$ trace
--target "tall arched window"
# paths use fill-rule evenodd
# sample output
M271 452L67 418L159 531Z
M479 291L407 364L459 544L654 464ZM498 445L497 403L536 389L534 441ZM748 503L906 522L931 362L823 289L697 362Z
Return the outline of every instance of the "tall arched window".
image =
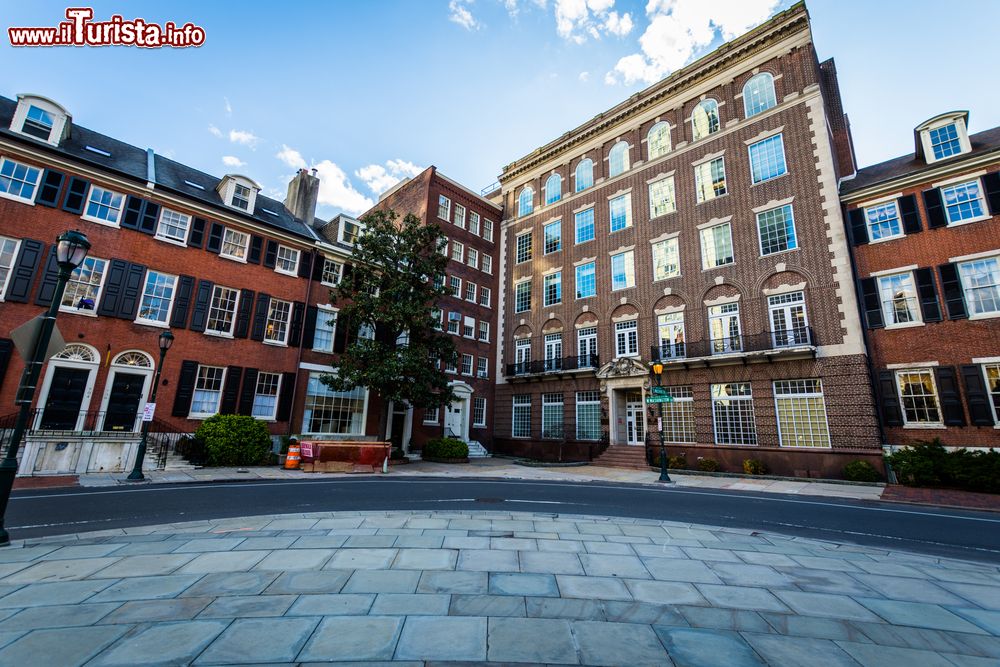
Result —
M749 118L775 106L776 100L773 77L770 73L762 72L749 79L743 89L743 95L745 111L745 117Z
M625 141L620 141L611 148L608 156L609 164L609 177L616 176L629 169L628 150L628 145Z
M705 99L696 106L692 114L692 123L693 139L698 140L708 136L716 132L720 129L720 123L718 107L718 103L713 99Z
M651 127L648 133L647 137L648 159L652 160L665 154L670 151L671 147L670 128L667 122L658 122Z
M550 204L560 200L561 198L561 176L558 174L553 174L546 180L545 189L545 203Z
M575 173L575 192L579 192L593 186L593 162L589 158L581 161L576 168Z
M518 217L531 214L533 211L533 190L531 186L525 186L520 193L518 200Z

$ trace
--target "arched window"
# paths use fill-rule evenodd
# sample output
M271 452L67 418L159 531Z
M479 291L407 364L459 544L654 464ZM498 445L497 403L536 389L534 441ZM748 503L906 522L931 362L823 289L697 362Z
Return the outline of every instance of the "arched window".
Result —
M98 363L98 356L95 350L91 346L83 344L69 343L63 350L52 357L52 359L76 361L87 363Z
M150 356L144 352L132 350L118 354L112 364L117 365L146 368L152 368L153 364Z
M692 114L692 123L693 139L698 140L708 136L716 132L720 129L720 123L718 107L718 103L713 99L706 99L697 105Z
M545 203L550 204L560 200L561 198L561 176L558 174L553 174L546 180L545 189Z
M579 192L593 186L593 162L589 158L581 161L576 168L575 175L576 182L575 185L575 192Z
M518 200L518 215L519 217L531 214L533 211L533 190L531 186L525 186L520 193Z
M743 89L743 95L745 111L745 117L749 118L775 106L777 102L774 86L773 77L770 73L763 72L754 76L748 80Z
M609 164L609 177L616 176L629 169L628 152L628 145L625 141L620 141L611 148L608 156Z
M652 160L665 154L670 151L671 147L670 128L667 122L661 122L654 124L648 133L647 138L648 159Z

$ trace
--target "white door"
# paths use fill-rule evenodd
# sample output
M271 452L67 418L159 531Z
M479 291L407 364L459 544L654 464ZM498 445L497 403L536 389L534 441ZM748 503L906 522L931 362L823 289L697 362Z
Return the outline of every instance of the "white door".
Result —
M626 421L627 445L644 445L644 423L645 413L643 404L640 402L630 402L626 404Z
M596 327L589 327L578 330L578 368L589 368L595 366L598 353L597 350L597 331Z
M561 370L562 358L562 338L561 334L548 334L545 338L545 371Z
M445 422L445 435L449 437L455 437L460 439L464 439L464 418L466 401L460 400L449 405L446 411Z

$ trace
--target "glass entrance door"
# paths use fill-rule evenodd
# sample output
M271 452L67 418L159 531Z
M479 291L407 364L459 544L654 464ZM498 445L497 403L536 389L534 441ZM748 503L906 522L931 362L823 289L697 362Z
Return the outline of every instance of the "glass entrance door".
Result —
M645 436L645 411L640 392L630 392L626 397L626 441L628 445L643 445Z

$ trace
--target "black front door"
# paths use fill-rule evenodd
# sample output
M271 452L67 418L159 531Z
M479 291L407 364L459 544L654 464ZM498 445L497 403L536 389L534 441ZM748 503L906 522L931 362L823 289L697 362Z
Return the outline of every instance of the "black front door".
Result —
M137 415L145 380L145 375L115 371L102 430L107 431L131 431L135 429Z
M81 406L88 383L90 370L61 367L56 367L53 373L39 429L46 430L75 430L80 413Z

